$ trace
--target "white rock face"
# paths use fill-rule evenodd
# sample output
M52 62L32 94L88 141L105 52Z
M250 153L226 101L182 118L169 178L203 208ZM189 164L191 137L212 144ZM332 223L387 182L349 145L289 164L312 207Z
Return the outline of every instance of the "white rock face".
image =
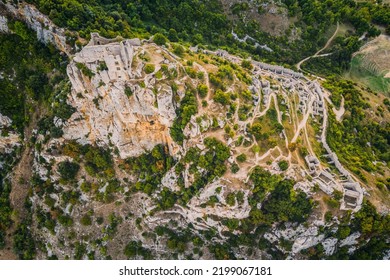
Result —
M328 256L333 254L336 248L336 245L338 241L338 239L334 238L326 238L322 243L322 244L324 248L325 254L328 255Z
M383 260L390 260L390 250L387 250L384 255Z
M210 184L205 187L198 196L194 196L188 204L187 207L191 210L192 214L198 217L202 217L206 214L212 215L218 213L218 216L228 218L234 218L239 219L248 218L250 210L250 206L247 199L249 191L245 190L241 190L244 192L244 201L242 205L240 205L237 203L233 206L228 205L225 200L225 192L228 193L232 190L224 184L222 180L218 180ZM211 196L214 195L217 197L219 201L214 207L208 206L206 208L202 208L200 205L207 202ZM216 193L216 188L221 187L220 193Z
M200 135L201 133L199 125L197 124L195 116L192 116L190 121L187 125L183 131L183 133L186 137L193 138L194 138Z
M5 6L8 11L16 17L21 19L26 22L27 25L37 33L38 40L44 43L51 43L57 47L58 49L67 53L69 48L66 44L65 30L56 26L47 16L43 14L37 9L33 6L25 3L19 3L16 7L9 3L8 2Z
M11 126L12 122L12 120L6 116L5 116L0 113L0 153L11 153L14 149L15 147L20 145L20 141L19 134L12 132L7 132L4 136L3 133L3 129ZM2 163L0 161L0 168L2 167Z
M161 182L163 187L167 187L168 188L172 191L179 191L180 189L178 185L177 184L177 176L175 172L175 168L173 168L167 172L164 177L163 177Z
M77 110L64 126L64 139L75 139L81 143L96 143L100 145L108 145L113 144L118 150L121 158L136 156L150 150L158 144L167 144L171 154L175 154L179 148L172 140L169 133L169 128L176 116L172 88L162 82L157 83L153 73L148 74L142 73L144 63L135 55L145 52L151 45L139 46L139 42L132 40L125 40L121 42L116 42L100 37L96 34L92 34L91 42L79 52L75 56L72 62L68 65L67 72L72 85L72 93L68 101ZM155 60L155 70L159 70L160 64ZM93 73L91 77L86 77L86 71Z
M341 247L346 246L350 246L358 244L358 243L357 239L359 238L361 234L358 232L356 232L352 234L346 238L341 241L340 246Z
M12 120L8 117L3 115L0 113L0 128L7 127L8 127L12 124Z
M0 15L0 32L7 33L9 32L9 30L6 17Z
M324 235L318 233L318 226L324 224L320 221L314 221L311 227L307 228L301 224L300 226L294 227L294 224L286 223L286 228L282 230L278 229L274 229L270 232L268 232L263 236L272 243L274 243L278 241L282 238L293 242L292 250L290 256L293 256L303 250L314 246L321 242L323 242L324 247L330 255L334 252L337 240L328 239L324 240Z
M314 246L320 242L324 239L324 235L322 234L318 235L318 228L316 227L310 227L295 240L293 245L292 250L293 253L297 253L303 250Z

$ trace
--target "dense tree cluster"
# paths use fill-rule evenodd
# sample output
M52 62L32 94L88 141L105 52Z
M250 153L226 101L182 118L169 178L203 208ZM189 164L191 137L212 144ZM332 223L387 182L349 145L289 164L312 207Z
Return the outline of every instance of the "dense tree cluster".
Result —
M252 172L250 176L253 186L252 192L253 194L249 201L252 206L252 209L250 215L251 221L255 224L263 223L270 224L277 222L284 222L288 221L301 222L305 221L311 212L314 203L301 191L295 191L293 188L295 182L291 180L283 179L277 175L273 175L260 167L256 167ZM257 203L262 203L261 209L257 209Z
M180 106L176 111L177 116L174 121L172 126L170 129L170 133L173 139L180 144L183 142L184 138L183 130L190 120L192 115L196 114L198 110L198 106L195 94L197 93L192 90L187 90L184 97L181 101Z
M178 196L178 201L184 205L205 186L216 178L221 177L227 170L226 161L230 156L230 149L217 139L213 138L205 138L204 143L206 148L205 152L201 154L200 148L194 147L190 148L181 162L179 162L175 169L177 174L180 176L185 167L185 163L189 165L189 172L194 175L194 181L189 188L184 188L184 183L180 180L181 191Z
M345 108L347 112L341 123L335 121L333 114L330 114L329 129L327 135L327 140L332 149L336 151L342 162L347 164L353 172L359 175L365 180L361 170L365 170L369 172L376 171L377 167L372 163L375 161L385 161L388 165L390 161L390 124L386 122L379 123L367 117L367 110L371 107L363 98L361 92L350 82L344 80L332 79L324 85L326 88L335 94L335 98L338 99L343 96L345 100Z
M228 19L219 0L203 1L188 0L162 1L157 2L150 0L142 1L138 0L130 1L117 0L108 2L101 0L86 1L64 0L59 1L29 0L52 19L58 26L67 27L78 32L83 37L87 37L92 32L98 32L105 37L113 37L120 35L124 37L147 36L151 33L155 35L155 42L162 45L166 43L168 39L174 42L179 40L190 41L194 44L201 44L208 43L219 47L223 46L233 51L245 50L258 57L265 59L287 63L291 65L315 51L325 40L325 34L329 27L339 21L352 24L356 28L358 36L367 31L370 35L374 35L378 32L372 23L389 26L390 8L381 4L377 5L370 3L357 3L351 0L346 1L340 0L324 1L308 0L285 0L281 2L288 8L289 16L298 16L300 20L295 24L302 32L302 38L298 40L289 40L288 34L282 34L278 37L271 36L267 33L260 31L259 23L253 20L246 22L242 16L240 20ZM232 27L242 37L248 34L258 41L266 44L275 51L270 52L258 47L252 43L234 41L231 31ZM249 7L247 2L237 3L231 7L233 14L245 13ZM259 5L259 14L264 13L263 9Z
M138 259L139 256L142 256L144 260L145 259L152 259L151 253L150 250L147 249L142 246L142 242L140 241L130 241L126 246L124 252L127 258L132 259Z
M58 171L63 179L68 180L73 180L77 174L78 172L80 167L77 163L68 161L64 161L58 164Z
M144 192L150 194L156 190L160 183L162 178L167 171L173 166L174 162L173 158L169 155L168 151L168 147L162 145L158 145L153 148L151 152L143 154L138 157L134 157L126 159L125 163L124 168L130 172L134 173L138 177L138 181L135 186L136 189Z
M10 34L0 33L0 71L2 74L0 80L0 112L4 115L9 116L13 121L13 126L21 132L31 116L30 110L34 110L31 106L31 102L45 102L50 100L53 94L53 88L63 77L64 73L64 68L61 64L66 60L58 54L57 50L51 46L46 46L38 42L35 33L27 28L23 23L18 21L10 23L10 28L16 33ZM63 71L63 72L52 72L54 68ZM51 79L48 78L50 73Z

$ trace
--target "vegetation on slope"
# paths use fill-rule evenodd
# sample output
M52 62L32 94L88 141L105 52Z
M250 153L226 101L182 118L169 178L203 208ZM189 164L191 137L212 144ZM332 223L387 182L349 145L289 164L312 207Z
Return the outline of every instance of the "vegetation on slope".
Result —
M334 0L330 1L285 0L281 2L288 10L290 17L298 17L295 27L301 30L301 38L292 41L287 34L276 38L262 31L256 21L245 22L241 20L233 22L227 18L222 7L221 2L217 0L201 1L188 0L182 1L159 1L157 6L155 1L122 1L118 0L109 2L100 0L88 1L62 0L54 3L43 0L30 0L26 2L35 4L42 12L48 15L59 26L66 27L71 30L78 31L81 37L88 37L90 32L97 32L106 37L114 37L118 35L125 37L146 36L160 32L164 34L174 43L178 40L189 41L193 44L209 44L214 46L227 48L240 52L244 50L258 58L285 63L292 65L304 57L314 53L326 40L325 35L329 27L338 21L352 24L356 30L356 35L359 36L368 31L369 36L378 35L378 30L373 24L388 26L390 22L390 7L368 3L357 3L353 1ZM273 51L271 52L263 49L250 42L239 42L234 39L231 33L232 27L241 38L247 34L262 44L267 44Z

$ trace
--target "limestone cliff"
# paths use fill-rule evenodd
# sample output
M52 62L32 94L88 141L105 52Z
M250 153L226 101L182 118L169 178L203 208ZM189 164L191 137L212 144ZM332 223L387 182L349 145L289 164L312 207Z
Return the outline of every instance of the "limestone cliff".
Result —
M36 32L38 40L45 44L50 43L57 47L60 50L66 53L70 53L71 47L66 44L66 40L65 29L61 28L57 26L45 15L41 13L38 9L33 6L23 2L17 4L7 3L5 4L0 1L0 11L13 17L21 20L25 22L28 26L30 28ZM7 21L6 18L0 15L0 32L8 32L8 28L6 25Z
M175 154L178 148L172 141L168 130L176 116L172 90L163 77L159 79L154 75L161 67L161 63L165 62L171 67L176 67L175 62L163 57L163 51L156 46L148 44L144 45L138 40L128 40L117 42L99 37L97 34L93 34L90 43L77 54L67 68L67 72L72 84L72 92L68 102L77 110L68 121L64 129L64 139L75 139L81 143L96 143L100 145L114 145L117 149L121 158L139 155L151 149L157 144L164 143L169 146L171 154ZM153 72L148 74L143 70L146 63L139 58L153 48L153 60L149 65L154 68Z

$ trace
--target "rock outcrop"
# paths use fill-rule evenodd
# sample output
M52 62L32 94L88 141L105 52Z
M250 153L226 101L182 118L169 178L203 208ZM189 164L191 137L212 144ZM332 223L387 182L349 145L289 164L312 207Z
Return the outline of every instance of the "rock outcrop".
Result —
M47 16L41 13L38 9L33 6L26 3L13 4L9 3L5 4L0 3L0 7L3 8L4 6L6 12L12 16L25 22L29 27L35 31L37 35L37 39L45 44L50 43L57 47L60 50L68 54L70 51L71 47L66 44L66 40L65 29L57 27ZM2 31L2 25L2 20L0 16L0 31Z
M13 132L6 132L3 130L8 130L12 123L11 119L6 116L3 116L0 112L0 153L7 153L5 154L11 153L14 149L15 147L20 145L20 138L18 134ZM0 169L1 167L1 161L0 163Z
M7 24L8 22L6 17L0 15L0 32L7 33L9 32L8 24Z
M137 56L144 53L150 48L158 48L154 45L141 46L139 40L126 40L118 42L99 37L97 34L92 34L92 38L89 44L79 52L68 66L67 72L72 84L72 93L68 101L77 110L64 127L64 138L69 139L75 139L82 143L95 143L102 145L114 146L118 151L121 158L137 156L151 149L158 144L168 144L171 154L176 154L178 148L170 137L169 128L176 117L173 92L170 86L164 82L162 77L158 82L154 73L143 73L145 63ZM160 60L164 60L163 56L155 55L153 66L156 72L160 66Z

